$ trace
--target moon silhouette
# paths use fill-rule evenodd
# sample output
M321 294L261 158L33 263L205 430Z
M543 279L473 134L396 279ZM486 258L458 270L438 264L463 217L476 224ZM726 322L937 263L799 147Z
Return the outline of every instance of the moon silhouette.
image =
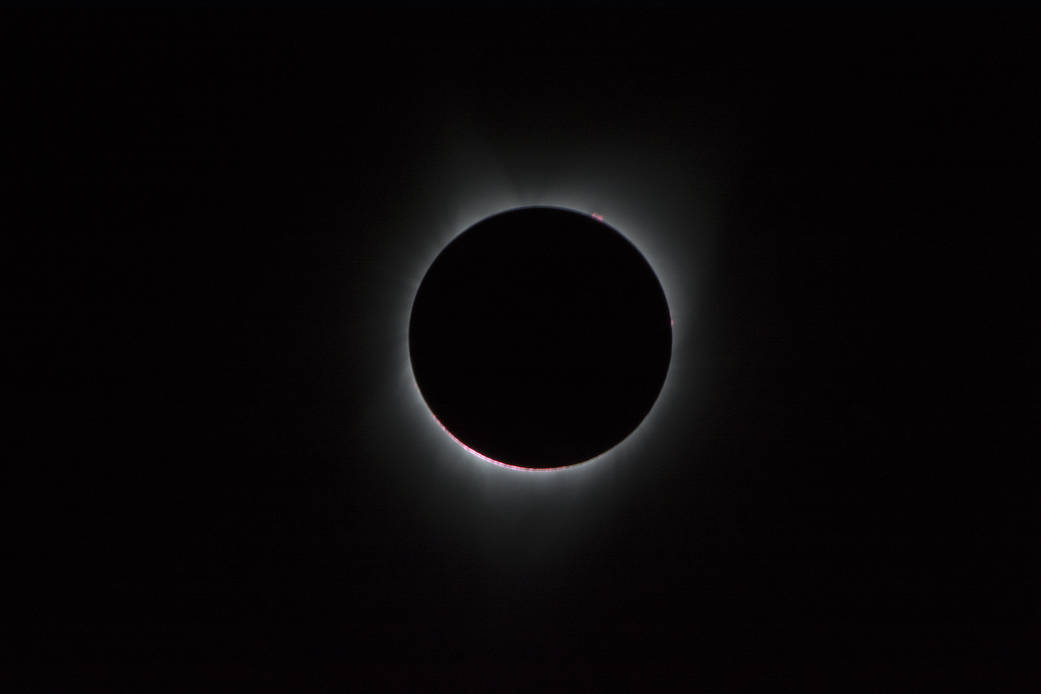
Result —
M458 443L482 457L507 466L535 469L558 468L584 462L609 450L633 432L651 409L666 379L671 354L672 334L670 314L661 284L644 257L623 235L597 217L558 207L525 207L502 212L478 222L456 237L437 257L419 285L409 320L409 352L416 383L433 416Z

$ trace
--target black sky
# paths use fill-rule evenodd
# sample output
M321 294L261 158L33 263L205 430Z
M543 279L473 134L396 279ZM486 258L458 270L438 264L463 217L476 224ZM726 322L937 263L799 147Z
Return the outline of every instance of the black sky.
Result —
M1027 21L1005 16L694 15L518 14L501 15L98 15L11 17L2 30L6 69L4 311L9 357L10 573L18 577L17 623L39 677L70 674L84 685L129 677L220 684L245 679L279 690L365 683L409 689L593 687L604 678L645 688L761 685L808 677L807 687L841 691L855 684L924 692L932 680L965 680L991 691L1025 691L1038 680L1037 333L1032 298L1037 247L1020 202L1034 192L1036 128L1027 105L1037 82ZM518 187L560 179L565 148L612 171L611 194L712 211L705 229L669 213L651 219L666 247L707 249L677 286L698 289L681 378L655 437L597 479L554 487L447 470L383 373L369 368L394 347L380 342L416 267L443 238L422 224L441 208L468 207L470 142Z

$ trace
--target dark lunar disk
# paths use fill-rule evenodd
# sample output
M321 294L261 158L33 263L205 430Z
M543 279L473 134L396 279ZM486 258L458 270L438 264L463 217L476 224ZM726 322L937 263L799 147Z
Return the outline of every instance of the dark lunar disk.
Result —
M503 212L478 222L452 241L437 257L421 283L413 305L409 331L410 356L418 388L436 418L460 443L495 461L526 468L554 468L582 462L608 450L629 435L648 414L664 383L671 355L671 321L664 293L651 267L632 244L611 227L586 214L558 208L530 207Z

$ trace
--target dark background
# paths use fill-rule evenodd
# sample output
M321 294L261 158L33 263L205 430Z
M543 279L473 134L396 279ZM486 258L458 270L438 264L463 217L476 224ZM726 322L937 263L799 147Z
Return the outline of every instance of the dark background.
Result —
M12 16L3 22L5 342L8 348L8 561L17 643L28 648L29 686L59 675L100 689L142 679L219 689L241 679L275 690L328 687L573 689L622 682L637 689L739 687L912 690L956 680L993 692L1037 689L1037 330L1032 298L1037 250L1022 201L1034 195L1036 124L1027 105L1037 84L1029 22L1017 16L852 16L820 14L622 15L589 11L569 14L236 15L76 14L48 18ZM421 439L392 407L372 408L386 384L366 367L377 348L367 331L382 320L380 248L405 256L422 231L421 199L452 153L437 135L457 118L501 145L545 131L545 146L598 134L621 143L667 142L673 192L708 171L718 218L699 305L699 392L674 399L670 435L652 441L609 482L576 486L570 495L495 479L492 493L431 468ZM502 165L536 178L543 163L535 152ZM642 158L635 175L659 185L662 174ZM667 235L696 234L676 219ZM382 454L379 441L407 442Z

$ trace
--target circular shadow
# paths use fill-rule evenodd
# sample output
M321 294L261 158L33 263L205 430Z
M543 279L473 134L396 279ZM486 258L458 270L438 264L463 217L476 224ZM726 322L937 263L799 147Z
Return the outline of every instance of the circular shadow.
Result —
M498 213L473 225L452 241L435 260L421 282L413 304L409 327L409 352L415 379L423 398L440 424L463 446L488 459L511 466L536 469L558 468L586 461L610 449L629 435L649 413L665 381L671 353L672 331L667 301L658 279L639 251L617 231L590 215L554 207L526 207Z

